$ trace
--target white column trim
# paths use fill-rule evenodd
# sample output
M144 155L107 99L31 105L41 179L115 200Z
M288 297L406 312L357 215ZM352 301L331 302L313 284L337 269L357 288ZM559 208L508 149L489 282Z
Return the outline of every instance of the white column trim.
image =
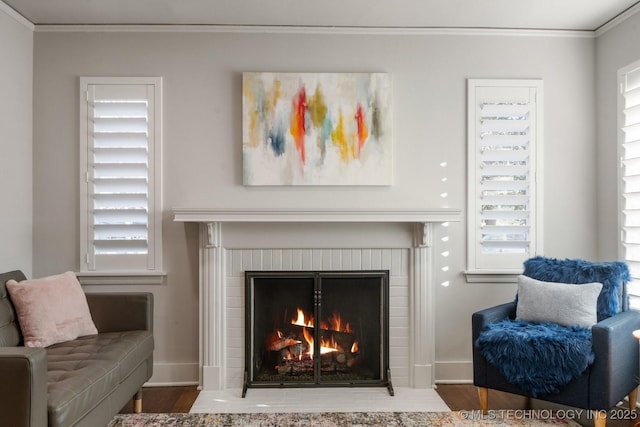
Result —
M433 227L432 223L417 224L416 231L416 247L414 248L413 277L410 293L410 303L412 310L412 320L410 332L412 339L410 367L413 371L413 388L432 388L434 383L433 366L435 355L435 322L433 298L433 276L432 245Z
M224 284L225 271L224 252L222 245L222 224L218 222L202 223L200 234L200 269L199 273L200 309L199 320L200 362L201 370L199 382L202 389L209 390L219 390L224 389L225 379L225 321L224 304L219 303L225 299Z

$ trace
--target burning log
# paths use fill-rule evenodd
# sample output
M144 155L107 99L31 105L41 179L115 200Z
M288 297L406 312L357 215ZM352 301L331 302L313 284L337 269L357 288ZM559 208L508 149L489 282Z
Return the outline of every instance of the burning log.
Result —
M343 332L321 329L320 334L322 338L328 341L334 341L339 347L345 351L351 349L356 339L354 332Z
M330 370L335 370L335 358L336 352L332 352L330 353L326 353L321 355L321 367L325 367L325 368L329 367L333 367L334 368Z
M360 359L360 355L355 355L347 359L346 366L349 368L351 368L355 366L359 363Z
M285 337L287 338L282 338L277 341L270 343L267 348L270 351L280 351L287 348L296 346L302 342L291 337Z
M292 374L301 373L312 372L314 368L314 363L313 359L307 357L300 359L296 359L296 358L284 360L281 364L276 366L276 368L279 374Z
M302 310L298 309L298 317L289 324L282 325L265 339L265 348L271 355L267 358L273 361L273 366L279 375L307 375L313 372L316 362L323 372L346 372L359 363L360 359L356 335L347 323L342 324L341 318L335 314L329 321L321 322L319 330L315 329L313 316L306 316ZM315 342L317 338L319 343Z
M320 337L328 341L333 339L339 347L346 351L351 349L356 339L355 333L351 332L342 332L325 329L320 329ZM296 338L303 342L304 339L304 329L308 330L310 334L313 334L314 327L303 326L292 324L287 326L284 328L284 333L288 336Z
M279 351L280 360L286 360L298 358L299 360L306 352L306 346L299 342L289 347L284 348Z
M286 334L278 330L277 329L265 338L265 348L269 351L279 351L285 348L293 346L302 342L298 337L289 333Z

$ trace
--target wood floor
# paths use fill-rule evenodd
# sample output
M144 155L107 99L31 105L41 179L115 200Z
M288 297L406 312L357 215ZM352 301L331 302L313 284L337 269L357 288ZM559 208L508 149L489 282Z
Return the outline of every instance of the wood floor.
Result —
M149 387L143 389L143 412L156 413L188 413L199 393L195 386L186 386L184 387ZM477 391L473 385L461 385L439 384L436 390L448 406L453 410L479 410ZM524 409L527 403L525 398L511 394L491 390L489 394L489 409L495 410ZM616 413L628 418L624 420L617 420L609 419L606 424L610 427L634 427L640 419L629 419L629 412L621 408ZM582 418L578 420L582 425L589 426L594 424L585 414ZM534 410L548 407L542 402L534 401L532 406ZM122 409L121 413L129 413L133 412L132 404L130 403ZM633 417L639 414L635 412Z

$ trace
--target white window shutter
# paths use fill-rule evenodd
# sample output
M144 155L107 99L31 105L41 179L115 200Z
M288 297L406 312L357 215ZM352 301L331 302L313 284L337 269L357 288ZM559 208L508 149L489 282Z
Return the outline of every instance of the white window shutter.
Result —
M539 177L537 173L539 153L541 149L542 99L542 82L538 80L481 80L473 79L468 81L468 177L468 270L497 272L521 270L523 261L536 254L541 243L537 191Z
M82 216L81 259L82 271L153 271L161 269L161 241L160 162L161 80L155 79L101 78L82 78L81 83L81 92L84 96L81 111L82 168L84 176L81 212Z
M631 282L628 286L628 291L631 297L632 307L640 309L640 61L620 70L618 78L620 86L619 103L619 136L620 170L619 201L620 209L619 224L621 240L621 257L628 264L632 278Z

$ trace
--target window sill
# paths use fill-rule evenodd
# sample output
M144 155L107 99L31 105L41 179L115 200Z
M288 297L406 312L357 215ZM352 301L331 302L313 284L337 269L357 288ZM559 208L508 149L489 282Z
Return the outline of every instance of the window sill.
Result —
M167 273L163 272L128 272L75 272L78 279L82 285L161 285L165 283Z
M517 283L517 277L522 274L522 270L507 270L485 271L479 271L464 271L464 274L468 283Z

